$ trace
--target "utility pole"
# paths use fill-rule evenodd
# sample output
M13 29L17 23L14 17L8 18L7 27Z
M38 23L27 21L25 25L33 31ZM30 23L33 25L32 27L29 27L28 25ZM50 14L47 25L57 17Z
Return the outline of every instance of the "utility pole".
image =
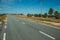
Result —
M40 0L40 8L41 18L42 16L42 0Z

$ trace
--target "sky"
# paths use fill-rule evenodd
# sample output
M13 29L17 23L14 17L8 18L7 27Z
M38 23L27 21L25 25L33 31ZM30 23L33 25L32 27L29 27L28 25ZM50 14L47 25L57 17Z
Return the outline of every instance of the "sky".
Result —
M42 12L43 14L47 12L48 14L49 8L53 8L55 12L56 10L60 12L60 0L0 0L0 13L14 13L18 14L21 13L25 14L29 13L33 14L37 14L41 13L41 8L42 10Z

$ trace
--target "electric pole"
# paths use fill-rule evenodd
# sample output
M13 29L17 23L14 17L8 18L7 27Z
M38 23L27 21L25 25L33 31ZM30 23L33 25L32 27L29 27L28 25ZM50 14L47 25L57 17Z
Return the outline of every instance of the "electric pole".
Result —
M42 0L40 0L40 8L41 18L42 16Z

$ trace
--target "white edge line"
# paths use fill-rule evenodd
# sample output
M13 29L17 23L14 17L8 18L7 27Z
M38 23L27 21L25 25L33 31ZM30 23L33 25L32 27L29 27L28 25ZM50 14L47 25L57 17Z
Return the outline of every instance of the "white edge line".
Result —
M42 23L37 22L30 20L28 20L33 22L36 23L47 26L57 29L60 29L59 27L54 26Z
M59 27L54 26L42 23L35 22L36 23L47 26L57 29L60 29ZM35 21L31 21L33 22Z
M4 33L3 38L3 40L6 40L6 33Z
M43 23L39 23L46 26L47 26L58 29L60 29L60 28L55 26L49 25Z
M40 33L54 40L55 40L55 38L41 31L39 31Z

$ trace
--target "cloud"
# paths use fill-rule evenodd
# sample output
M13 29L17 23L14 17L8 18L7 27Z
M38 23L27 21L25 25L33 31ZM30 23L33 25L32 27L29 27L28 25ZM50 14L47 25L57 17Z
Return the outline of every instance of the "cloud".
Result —
M55 6L58 8L60 8L60 6Z
M2 5L6 5L10 6L15 4L15 0L2 0L1 3Z
M23 0L17 0L21 2Z
M16 0L0 0L3 2L11 2Z
M12 3L16 0L1 0L1 2L7 4Z
M1 11L4 9L0 8L0 12Z
M23 1L21 0L1 0L1 2L2 4L13 5L17 3Z
M23 1L21 0L0 0L3 2L12 2L19 1Z

